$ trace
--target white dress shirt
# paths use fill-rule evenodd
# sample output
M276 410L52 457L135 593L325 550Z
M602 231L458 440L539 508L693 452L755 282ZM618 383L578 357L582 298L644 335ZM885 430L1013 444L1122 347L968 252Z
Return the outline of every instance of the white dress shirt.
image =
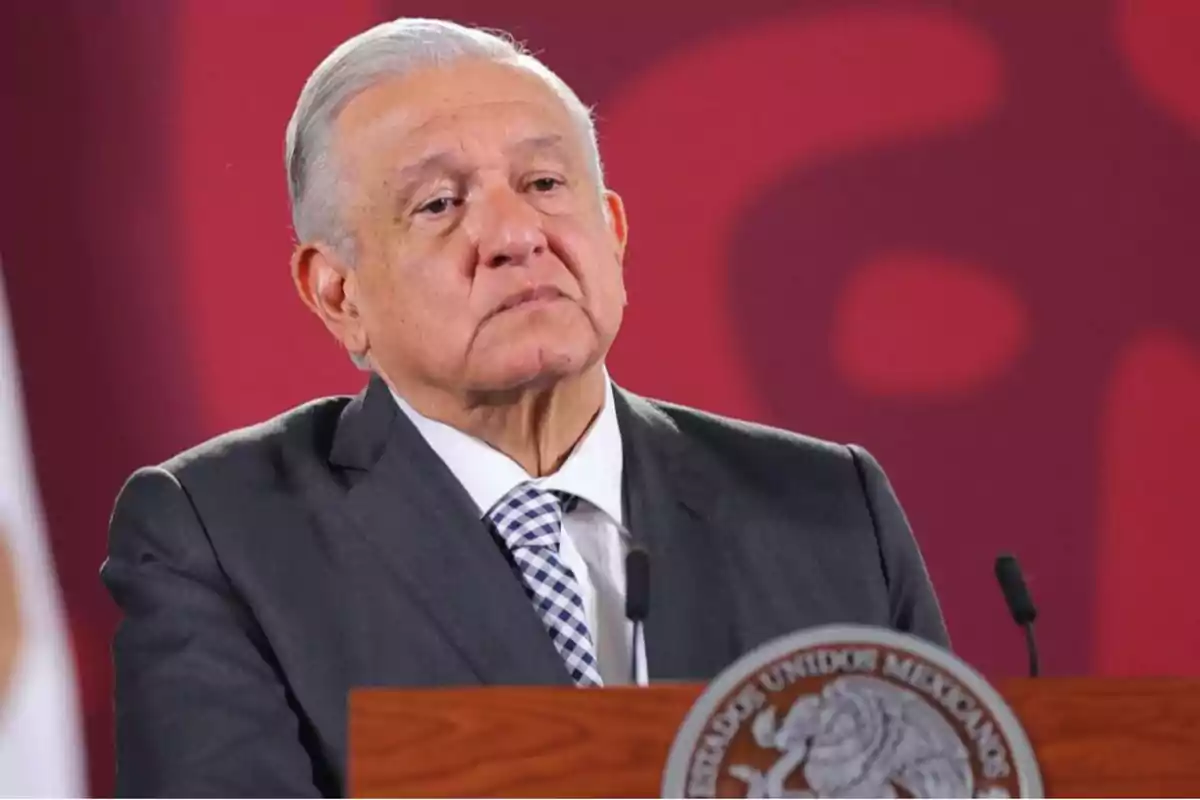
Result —
M392 393L398 405L465 488L483 519L499 500L520 483L531 482L545 490L567 492L581 499L574 509L565 515L559 554L578 582L601 676L605 685L629 684L633 626L625 618L625 559L629 543L623 520L623 445L614 406L612 384L605 372L605 403L599 415L558 471L542 478L533 478L515 461L486 443L445 424L422 416L401 397ZM645 685L647 675L644 646L639 646L638 683Z

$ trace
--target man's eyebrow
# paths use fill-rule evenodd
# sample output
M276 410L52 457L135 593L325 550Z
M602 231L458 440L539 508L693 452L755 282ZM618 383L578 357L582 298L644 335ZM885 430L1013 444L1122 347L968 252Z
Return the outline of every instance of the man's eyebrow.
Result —
M402 167L396 172L395 181L398 195L403 196L411 192L415 185L431 173L440 172L454 172L458 167L457 161L450 150L442 150L427 155L415 162Z
M564 137L558 133L528 137L512 144L506 149L511 153L525 153L543 151L558 151L565 154Z

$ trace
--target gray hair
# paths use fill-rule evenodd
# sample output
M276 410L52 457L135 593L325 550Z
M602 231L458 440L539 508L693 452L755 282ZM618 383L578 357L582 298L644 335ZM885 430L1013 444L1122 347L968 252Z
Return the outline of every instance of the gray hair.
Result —
M300 241L324 240L349 262L353 261L354 242L341 217L339 183L332 153L332 130L338 114L355 96L383 79L400 76L419 68L443 66L459 59L482 59L521 66L542 77L557 93L580 124L598 186L604 182L592 111L583 103L571 88L508 34L436 19L403 18L377 25L343 42L320 63L305 83L286 131L285 161L294 228Z

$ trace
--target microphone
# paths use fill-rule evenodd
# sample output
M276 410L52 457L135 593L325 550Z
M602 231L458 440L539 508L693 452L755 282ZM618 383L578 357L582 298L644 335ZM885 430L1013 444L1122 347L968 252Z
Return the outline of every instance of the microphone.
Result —
M1015 622L1022 627L1025 633L1029 662L1029 677L1037 677L1039 673L1039 661L1037 645L1034 630L1034 622L1037 616L1037 611L1027 587L1020 567L1015 557L1009 554L1002 554L995 561L995 574L1003 593L1011 615Z
M633 634L631 652L631 681L636 685L646 685L639 681L639 669L643 624L649 612L649 555L645 548L640 545L633 545L627 555L625 560L626 582L626 616L633 624Z

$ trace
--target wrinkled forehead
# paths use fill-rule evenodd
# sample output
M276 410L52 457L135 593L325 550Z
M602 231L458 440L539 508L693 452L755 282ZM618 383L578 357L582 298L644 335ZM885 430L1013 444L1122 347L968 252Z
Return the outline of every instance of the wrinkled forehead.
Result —
M533 140L557 140L563 150L583 157L585 142L579 119L573 115L566 101L538 74L520 65L468 60L449 66L423 69L403 77L383 80L362 92L347 105L336 119L334 145L340 162L354 172L361 170L398 169L427 157L430 152L445 149L460 150L464 158L492 156L520 151L517 144Z

